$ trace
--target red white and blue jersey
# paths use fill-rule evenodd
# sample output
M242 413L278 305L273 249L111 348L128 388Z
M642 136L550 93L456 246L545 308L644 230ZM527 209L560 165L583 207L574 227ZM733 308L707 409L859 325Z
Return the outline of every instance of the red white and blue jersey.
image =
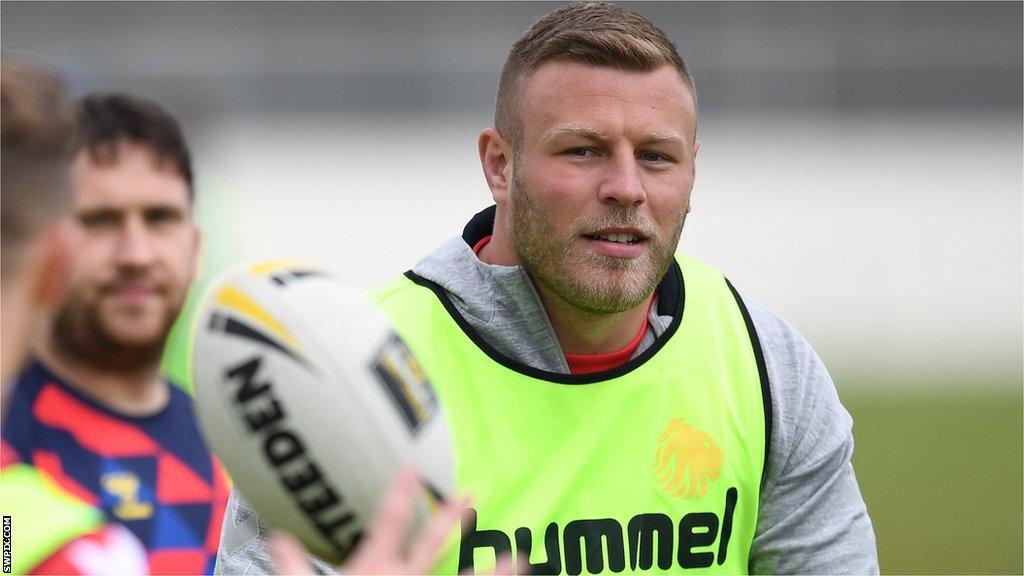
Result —
M225 472L208 448L199 431L190 398L175 386L170 386L170 399L166 407L154 415L143 417L127 416L111 411L67 385L40 363L34 361L18 378L2 427L3 440L27 463L45 471L66 490L102 510L110 519L125 526L144 545L151 574L212 574L230 485Z

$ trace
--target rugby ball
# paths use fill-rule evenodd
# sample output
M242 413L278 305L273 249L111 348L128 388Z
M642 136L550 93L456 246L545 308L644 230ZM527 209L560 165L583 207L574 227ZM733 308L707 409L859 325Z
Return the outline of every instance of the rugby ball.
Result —
M334 563L342 562L354 548L400 466L411 462L419 469L424 488L417 515L422 520L431 506L452 494L454 483L450 435L445 417L426 374L382 313L352 287L330 274L307 267L269 263L237 267L221 275L204 294L196 320L192 353L192 372L198 418L209 443L229 471L237 487L269 525L291 531L317 556Z

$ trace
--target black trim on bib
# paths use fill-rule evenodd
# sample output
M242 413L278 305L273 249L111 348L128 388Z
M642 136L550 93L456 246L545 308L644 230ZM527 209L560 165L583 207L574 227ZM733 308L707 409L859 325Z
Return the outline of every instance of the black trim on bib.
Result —
M735 299L747 328L756 360L762 394L762 400L764 409L765 431L765 445L761 484L763 486L767 474L772 434L772 421L773 411L772 407L770 383L767 372L766 364L762 348L754 324L742 299L735 288L726 277L725 281Z
M538 369L512 359L491 346L460 313L443 288L437 284L410 271L405 272L405 276L416 284L429 289L434 293L449 314L468 337L485 353L494 361L512 370L535 379L564 384L587 384L614 379L633 371L652 357L668 342L680 325L684 311L685 295L685 287L681 269L674 259L658 288L659 306L659 314L672 316L673 320L662 335L645 351L622 366L607 371L578 375L559 373Z

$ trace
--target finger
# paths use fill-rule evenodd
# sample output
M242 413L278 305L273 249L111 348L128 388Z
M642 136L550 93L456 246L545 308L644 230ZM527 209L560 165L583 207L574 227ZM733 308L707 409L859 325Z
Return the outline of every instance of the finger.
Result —
M400 470L383 500L361 546L363 552L359 557L373 560L385 558L390 559L399 556L401 546L412 517L414 502L419 484L415 470L410 467L405 467Z
M269 537L268 546L272 557L277 566L278 574L310 574L314 572L313 568L307 558L307 552L301 543L288 532L275 532Z
M460 518L462 513L471 503L469 495L447 501L442 507L432 518L416 540L410 553L408 565L412 573L425 573L433 567L436 559L453 528Z

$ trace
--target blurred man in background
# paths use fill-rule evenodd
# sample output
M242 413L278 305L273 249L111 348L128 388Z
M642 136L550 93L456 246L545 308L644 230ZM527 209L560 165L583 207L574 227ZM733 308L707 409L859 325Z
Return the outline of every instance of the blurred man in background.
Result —
M2 374L5 423L26 415L17 412L7 413L7 400L13 392L9 379L21 369L37 320L60 305L67 278L69 244L68 231L61 221L70 206L67 179L68 164L73 148L76 121L73 107L56 78L30 66L4 62L0 74L0 96L2 112L2 258L0 293L2 300ZM101 509L65 490L47 473L31 465L32 453L17 451L3 439L0 484L3 516L10 518L10 556L4 555L4 573L113 574L146 573L145 552L135 537L122 526L107 522Z
M194 192L190 154L176 121L154 103L123 95L94 95L80 102L79 117L82 145L72 161L73 216L71 226L70 282L68 295L32 348L35 357L17 379L10 412L3 425L3 439L30 463L52 475L62 487L129 529L144 545L149 568L154 573L200 574L212 572L228 488L226 476L198 431L189 396L162 378L159 369L164 344L197 270L201 236L192 214Z
M482 131L477 150L495 205L475 215L460 236L439 247L376 297L436 387L452 428L458 486L478 495L464 519L458 545L442 552L438 572L476 572L504 551L523 553L518 573L587 573L701 569L701 573L878 573L874 534L852 470L852 424L819 357L794 329L758 303L741 297L720 272L675 252L688 212L698 152L696 95L692 78L672 42L648 20L613 3L567 3L537 22L513 47L501 74L493 127ZM222 570L234 573L251 562L270 572L261 542L254 540L245 547L221 547ZM244 543L233 534L255 529L225 525L224 542ZM252 518L245 503L237 498L229 508L230 515ZM292 562L296 549L277 542L277 559Z

